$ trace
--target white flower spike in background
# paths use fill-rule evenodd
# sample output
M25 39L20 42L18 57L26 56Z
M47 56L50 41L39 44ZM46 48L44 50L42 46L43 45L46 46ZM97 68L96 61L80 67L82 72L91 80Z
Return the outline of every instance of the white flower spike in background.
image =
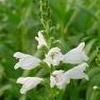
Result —
M45 55L44 63L45 61L49 66L52 65L54 66L59 65L63 58L63 56L61 52L61 51L62 50L57 47L53 47L55 48L51 48L48 53L49 54Z
M33 69L39 65L41 61L40 60L39 58L26 54L20 52L16 52L14 55L14 58L15 56L18 60L19 58L19 62L15 64L14 68L17 69L20 67L23 69L28 70Z
M43 31L39 31L38 33L38 37L36 37L34 38L38 41L38 45L37 48L39 49L45 46L47 47L47 44L45 39L42 33L43 33Z
M70 51L64 55L63 62L66 63L75 64L79 64L83 62L88 60L87 54L86 56L84 49L85 45L85 43L83 42L79 44L78 47L75 48Z
M26 92L34 88L43 81L43 79L38 77L21 77L17 79L17 83L18 83L22 84L22 88L20 90L21 95L22 94L26 94Z
M4 3L6 1L4 0L0 0L0 3Z

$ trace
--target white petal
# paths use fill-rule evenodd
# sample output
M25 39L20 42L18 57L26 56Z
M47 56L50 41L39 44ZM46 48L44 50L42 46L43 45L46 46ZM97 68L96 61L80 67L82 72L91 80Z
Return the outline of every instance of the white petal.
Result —
M57 87L60 89L65 89L66 85L68 85L70 83L70 79L69 76L65 76L65 73L63 76L63 80L59 82L56 83Z
M63 54L61 53L61 49L57 48L59 47L53 47L55 48L51 48L48 53L45 57L45 59L43 61L47 63L50 67L50 65L56 66L59 65L63 58Z
M19 62L15 64L14 68L15 70L19 68L20 67L20 63Z
M18 78L16 83L24 84L29 78L30 77L20 77Z
M38 45L37 48L39 49L43 47L44 46L48 47L47 46L47 44L45 39L43 35L42 34L43 31L39 31L38 34L38 38L36 35L35 39L38 41Z
M39 84L42 83L40 82L44 80L43 79L38 77L22 77L18 79L17 82L17 83L21 83L23 85L20 91L21 94L24 94L28 91L34 88Z
M64 73L64 71L62 70L56 70L51 74L54 75L59 75Z
M22 58L29 57L33 57L30 55L19 52L16 52L16 54L15 52L13 56L16 58Z
M50 87L53 88L56 84L55 78L52 76L50 76Z
M39 41L39 39L36 35L35 39L38 41Z
M77 48L77 49L82 50L85 48L85 42L83 42L79 44Z
M34 57L27 57L23 59L20 59L19 63L21 68L24 69L25 69L29 70L34 68L38 66L40 62L40 60L38 58Z
M62 89L64 89L65 88L68 83L69 85L70 80L69 77L66 77L63 70L57 70L59 71L54 71L51 76L52 79L50 80L51 82L51 87L57 86L57 88Z
M71 79L84 79L82 78L88 79L88 77L84 72L86 68L87 66L88 68L88 64L86 63L82 63L84 64L79 64L81 65L76 66L73 68L69 70L65 73L67 77L68 75L70 78Z
M41 62L39 58L26 54L25 54L18 52L14 54L14 57L19 58L19 62L15 64L14 68L17 69L20 67L23 69L29 70L34 68L38 66L40 63Z
M79 44L79 46L71 50L67 53L64 55L63 62L66 63L75 64L79 64L83 62L83 61L87 61L88 59L87 54L86 56L84 49L83 51L85 44L86 43L83 43Z
M60 48L56 47L52 48L51 48L48 54L51 54L53 52L60 52L62 50Z

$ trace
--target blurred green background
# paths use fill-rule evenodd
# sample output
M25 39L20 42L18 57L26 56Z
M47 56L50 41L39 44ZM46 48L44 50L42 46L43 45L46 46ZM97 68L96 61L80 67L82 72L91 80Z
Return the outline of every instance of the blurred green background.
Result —
M89 76L90 80L88 81L83 81L85 80L80 81L78 86L79 90L78 94L77 91L77 87L76 87L71 84L65 92L61 97L59 92L58 98L54 100L100 100L100 0L0 0L0 100L51 100L49 97L49 90L44 88L39 87L30 91L27 95L22 95L19 93L20 85L16 84L16 79L22 75L27 75L28 72L20 69L16 70L14 70L14 65L17 61L13 57L14 52L19 51L30 54L41 53L41 51L37 51L36 46L37 46L37 42L35 40L35 35L36 37L38 31L42 29L46 30L48 33L48 35L45 34L47 40L52 40L48 42L54 41L54 43L51 43L53 48L53 46L57 46L61 48L63 52L65 52L78 45L80 42L85 41L86 43L86 51L89 57L90 58L88 63L90 67L88 68L87 73ZM99 87L97 90L93 90L93 85L97 85ZM61 42L60 43L56 43L55 39L56 40L60 40ZM43 11L41 11L41 6L44 6ZM34 73L34 76L37 71L35 70L31 73Z

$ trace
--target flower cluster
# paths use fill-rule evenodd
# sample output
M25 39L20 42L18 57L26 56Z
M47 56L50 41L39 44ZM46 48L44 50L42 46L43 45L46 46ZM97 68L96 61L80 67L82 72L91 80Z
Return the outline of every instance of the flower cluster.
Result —
M25 70L29 70L33 69L37 67L42 63L40 62L45 62L48 66L50 68L55 66L59 66L60 62L65 63L76 65L74 67L66 71L62 70L53 70L50 75L50 87L53 88L56 86L56 87L60 89L64 89L66 86L66 85L70 83L71 79L81 79L85 78L87 80L89 79L87 75L84 71L85 71L88 66L89 65L85 62L89 59L85 53L84 46L85 48L85 44L86 43L82 42L75 48L64 54L62 53L60 48L56 47L51 48L45 56L45 58L41 60L41 59L35 56L30 55L19 52L16 52L14 55L14 57L18 59L20 61L16 63L14 67L16 69L20 68L19 67ZM25 94L25 93L33 88L34 88L43 81L44 81L44 78L36 77L21 77L17 79L17 83L19 83L23 85L20 91L21 94ZM48 47L46 40L43 35L43 31L39 31L38 33L38 37L35 37L38 43L37 49L39 49L45 46Z

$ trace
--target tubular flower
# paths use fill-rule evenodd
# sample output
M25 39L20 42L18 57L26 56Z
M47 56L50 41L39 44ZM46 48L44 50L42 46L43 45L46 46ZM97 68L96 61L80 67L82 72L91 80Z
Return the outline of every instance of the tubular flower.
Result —
M38 66L40 62L41 62L39 58L26 54L20 52L16 52L14 55L15 58L19 59L19 62L15 64L14 68L17 69L20 67L23 69L28 70L32 69Z
M20 89L20 93L23 94L24 94L28 91L34 88L43 81L43 79L38 77L21 77L17 79L17 83L18 83L22 84L22 88Z
M58 87L56 88L63 89L65 88L67 84L69 84L71 79L81 79L85 78L86 80L90 79L88 77L84 72L86 68L88 65L86 63L82 63L84 64L81 64L65 72L63 70L55 71L51 74L50 79L50 85L52 89L55 85L56 86Z
M50 66L51 65L55 66L60 64L60 63L63 58L63 56L61 52L61 51L62 50L57 47L53 47L55 48L51 48L47 55L45 57L44 62L45 62Z
M63 70L58 70L60 71L55 71L51 74L50 79L50 85L52 89L54 86L57 86L57 88L62 89L64 89L66 85L70 83L70 79L68 75L66 78L65 74Z
M38 33L38 37L36 37L34 38L38 41L38 45L37 48L39 49L45 46L47 47L47 44L45 39L42 33L44 31L39 31Z
M83 42L79 44L78 47L75 48L70 51L64 55L63 60L61 60L65 63L75 64L79 64L83 62L88 60L87 54L86 56L84 49L85 45L85 43Z
M81 79L86 78L84 79L89 80L88 75L87 76L84 72L88 66L88 64L86 63L81 63L83 64L79 64L79 65L74 67L74 68L71 69L66 72L65 73L66 78L67 76L71 78L69 79Z

